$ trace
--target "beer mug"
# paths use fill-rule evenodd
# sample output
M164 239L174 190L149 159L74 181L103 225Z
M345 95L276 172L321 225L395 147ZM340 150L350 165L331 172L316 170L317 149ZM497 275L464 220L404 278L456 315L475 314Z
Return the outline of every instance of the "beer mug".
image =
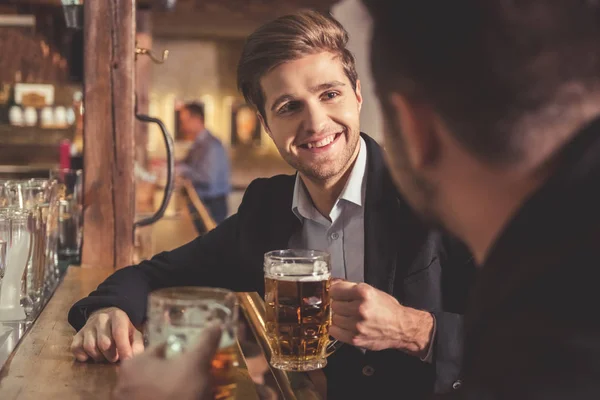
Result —
M172 287L157 290L151 293L148 300L148 310L147 337L150 345L165 343L165 357L171 358L194 346L207 325L214 322L219 322L223 327L223 331L220 341L218 351L213 359L211 371L214 385L214 399L235 399L236 387L236 369L238 365L237 352L237 332L238 304L236 294L224 289L197 287Z
M270 364L276 368L289 371L308 371L322 368L328 363L326 358L342 344L336 340L330 339L329 330L331 323L331 308L329 292L331 277L330 255L325 252L310 250L276 250L264 254L265 294L266 318L265 324L267 337L272 351Z

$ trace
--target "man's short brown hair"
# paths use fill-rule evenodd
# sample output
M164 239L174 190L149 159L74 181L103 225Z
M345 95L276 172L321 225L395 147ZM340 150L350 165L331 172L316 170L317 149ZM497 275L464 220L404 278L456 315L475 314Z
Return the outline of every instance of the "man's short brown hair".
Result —
M190 114L191 115L201 119L203 123L205 119L204 107L202 104L195 102L189 102L191 103L187 103L182 107L186 109L187 109Z
M254 106L265 119L265 97L260 84L260 79L267 73L281 64L301 58L305 56L323 52L330 52L336 55L341 61L344 71L351 83L354 90L356 89L357 76L354 57L346 47L348 40L348 34L341 24L334 19L315 11L304 10L297 13L280 17L260 27L247 38L242 53L237 69L238 87L248 103Z
M374 20L371 48L371 65L377 91L388 119L394 114L389 104L389 93L394 92L433 105L451 131L462 144L484 160L496 163L510 163L522 160L532 145L553 137L553 127L573 126L574 131L581 122L582 103L595 102L600 93L600 2L593 0L455 0L451 1L429 0L410 1L362 0Z

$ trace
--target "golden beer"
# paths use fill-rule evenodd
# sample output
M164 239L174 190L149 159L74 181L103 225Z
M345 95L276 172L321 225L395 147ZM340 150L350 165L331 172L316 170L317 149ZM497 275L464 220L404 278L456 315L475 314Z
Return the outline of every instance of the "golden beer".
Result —
M328 255L318 252L318 259L308 263L301 259L290 262L265 261L265 280L266 332L272 352L271 363L276 368L293 371L306 371L321 368L326 365L327 348L330 343L329 330L331 323L331 312L329 290L331 277L329 268Z
M217 400L234 399L235 397L237 387L236 378L236 371L239 364L235 344L225 347L220 347L217 351L212 361L211 368L211 373L213 381L213 398Z

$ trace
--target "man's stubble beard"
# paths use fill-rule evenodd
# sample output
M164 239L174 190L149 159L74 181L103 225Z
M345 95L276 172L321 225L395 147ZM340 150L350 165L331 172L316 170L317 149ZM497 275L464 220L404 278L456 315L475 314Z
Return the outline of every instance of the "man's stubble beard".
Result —
M325 181L334 177L340 174L340 172L344 171L355 153L360 140L360 132L357 130L351 132L348 138L348 142L342 151L342 154L334 160L328 160L317 165L311 168L303 165L297 158L287 153L280 150L280 153L286 162L304 176L316 182ZM327 167L332 161L336 164L334 168L320 168L323 167Z

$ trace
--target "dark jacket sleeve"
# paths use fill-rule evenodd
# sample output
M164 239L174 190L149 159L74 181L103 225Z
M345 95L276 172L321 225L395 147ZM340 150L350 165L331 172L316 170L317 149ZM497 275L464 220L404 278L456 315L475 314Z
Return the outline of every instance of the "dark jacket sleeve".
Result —
M68 317L69 323L77 330L81 329L85 323L89 314L95 310L106 307L115 306L126 312L134 325L139 326L145 319L148 296L150 292L159 288L175 286L192 286L197 285L226 288L238 291L256 291L256 282L248 266L241 262L240 247L240 224L248 204L253 202L252 198L260 198L262 190L252 190L252 183L246 192L238 213L230 217L209 233L199 237L189 243L171 251L161 253L137 265L126 267L114 273L101 284L87 297L79 301L70 309Z
M435 376L434 393L439 394L452 392L454 383L460 380L462 365L463 339L463 315L446 312L433 312L436 322L436 334L433 344L433 359L432 361L435 365Z
M442 271L441 286L442 284L443 311L436 311L432 312L436 320L436 336L434 340L433 359L436 375L434 390L436 394L449 393L459 388L462 372L464 333L464 326L463 315L467 306L470 291L474 283L476 269L471 255L463 244L445 235L442 239L442 250L440 256Z

